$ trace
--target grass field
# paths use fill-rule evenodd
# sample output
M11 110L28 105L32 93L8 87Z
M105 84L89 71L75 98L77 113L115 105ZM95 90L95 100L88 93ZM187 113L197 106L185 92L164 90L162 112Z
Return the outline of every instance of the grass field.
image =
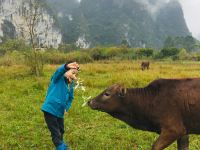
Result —
M69 112L65 114L65 134L64 138L71 148L71 150L149 150L152 144L159 135L153 133L136 130L130 127L126 124L104 113L91 110L87 107L82 107L83 101L82 96L95 96L108 86L114 83L122 83L128 87L141 87L145 86L153 80L159 78L175 78L196 77L200 77L200 63L196 62L151 62L150 70L140 71L140 61L104 61L79 65L81 69L79 76L83 81L86 88L86 92L80 91L75 91L75 98L72 106ZM17 65L19 66L4 67L0 67L0 150L20 149L25 150L29 149L38 150L49 150L54 149L49 132L44 122L43 114L40 110L41 105L43 102L50 78L52 74L58 66L54 65L45 65L44 76L39 78L34 77L28 74L28 68ZM190 135L190 150L196 150L200 149L200 143L199 136L195 135ZM169 150L176 150L176 142L166 149Z

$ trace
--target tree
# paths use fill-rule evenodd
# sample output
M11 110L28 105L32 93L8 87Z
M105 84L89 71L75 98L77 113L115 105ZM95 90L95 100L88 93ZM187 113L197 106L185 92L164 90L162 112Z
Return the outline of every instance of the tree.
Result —
M168 36L164 42L164 46L165 48L174 47L175 43L174 45L174 39L173 38L169 36L169 38Z
M126 40L128 39L124 39L121 41L121 45L123 45L130 48L130 45L128 41Z
M27 39L28 39L32 48L32 50L30 53L26 54L28 67L29 65L30 67L31 73L37 76L39 76L43 74L43 58L41 52L36 49L36 48L40 48L41 45L39 43L39 36L41 33L42 32L47 32L48 26L47 26L45 31L39 31L38 29L38 25L41 20L43 20L42 17L43 17L40 9L41 5L41 1L37 0L29 0L28 5L29 3L29 8L23 7L23 13L24 21L26 25L23 29L23 27L21 27L22 38Z
M179 36L177 37L169 37L165 40L164 44L164 48L176 47L177 48L184 48L188 51L190 51L190 52L195 50L196 46L197 40L196 40L191 36L179 37Z
M186 36L184 39L184 47L189 51L194 51L196 43L196 40L191 36Z
M178 54L178 59L183 60L188 58L189 56L189 55L186 50L186 49L183 48L183 50L182 48Z
M25 25L26 26L19 28L21 29L22 37L23 38L28 39L33 49L40 46L38 40L39 36L41 33L38 29L38 24L42 18L43 17L40 9L41 2L40 4L39 0L29 0L28 5L29 3L29 7L27 9L24 5L23 7L22 10L23 8L22 12Z

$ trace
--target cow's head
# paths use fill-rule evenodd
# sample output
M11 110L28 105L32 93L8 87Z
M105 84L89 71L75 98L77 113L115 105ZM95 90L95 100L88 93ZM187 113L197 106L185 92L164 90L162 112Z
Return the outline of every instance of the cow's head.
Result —
M119 110L122 105L121 106L124 96L125 98L126 92L126 88L118 84L115 84L109 87L96 97L89 101L88 104L91 108L97 110L105 112L113 112Z

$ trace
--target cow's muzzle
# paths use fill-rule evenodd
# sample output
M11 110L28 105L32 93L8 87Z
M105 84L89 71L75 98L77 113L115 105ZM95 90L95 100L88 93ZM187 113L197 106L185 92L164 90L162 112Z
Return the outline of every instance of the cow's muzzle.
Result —
M98 109L98 108L94 101L93 100L89 100L91 101L88 101L87 105L91 108L94 109Z

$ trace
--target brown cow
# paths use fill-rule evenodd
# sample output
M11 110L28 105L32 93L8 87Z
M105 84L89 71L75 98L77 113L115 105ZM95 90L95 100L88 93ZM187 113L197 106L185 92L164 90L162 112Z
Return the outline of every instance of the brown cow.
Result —
M137 129L154 132L160 134L159 138L155 142L152 147L152 150L161 150L167 147L175 141L177 140L178 150L188 150L189 144L189 138L188 134L200 134L200 78L195 78L191 79L160 79L156 80L151 83L146 87L142 88L125 88L119 84L115 84L105 90L99 95L95 98L89 101L88 105L93 109L105 112L116 118L117 118L125 122L131 126Z
M151 62L145 61L147 62L142 62L141 65L141 70L143 70L147 69L148 71L150 63Z

